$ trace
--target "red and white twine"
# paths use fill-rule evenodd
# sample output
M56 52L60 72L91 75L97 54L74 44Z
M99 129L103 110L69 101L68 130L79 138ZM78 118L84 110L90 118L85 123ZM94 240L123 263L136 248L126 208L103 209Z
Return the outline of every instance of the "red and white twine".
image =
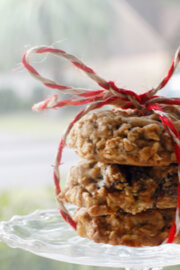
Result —
M169 133L174 141L174 146L178 164L178 196L176 213L174 222L169 232L168 239L164 242L172 243L180 230L180 136L171 119L169 119L167 114L163 110L163 105L180 105L180 98L168 98L161 96L157 96L156 93L166 85L175 71L180 61L180 47L177 51L167 74L156 87L140 95L130 90L120 88L116 86L114 82L105 80L97 75L94 70L87 66L76 57L61 50L50 47L35 47L25 52L22 61L25 67L34 78L40 81L46 86L53 89L56 89L65 94L70 94L77 97L70 99L62 100L58 101L58 95L54 94L45 100L34 105L32 110L39 112L48 109L71 106L88 105L80 111L68 126L60 140L54 167L54 182L57 196L61 192L60 183L60 173L59 166L61 165L62 153L65 146L68 135L74 124L86 114L90 111L105 106L103 105L111 104L125 109L130 108L137 108L143 112L149 110L157 114L163 125ZM44 53L50 53L68 60L76 67L84 72L88 77L96 82L102 89L96 90L92 90L90 91L86 89L76 88L64 85L57 84L57 83L40 75L30 64L30 58L32 54L41 54ZM76 223L72 218L62 202L59 200L59 210L64 220L70 224L76 230Z

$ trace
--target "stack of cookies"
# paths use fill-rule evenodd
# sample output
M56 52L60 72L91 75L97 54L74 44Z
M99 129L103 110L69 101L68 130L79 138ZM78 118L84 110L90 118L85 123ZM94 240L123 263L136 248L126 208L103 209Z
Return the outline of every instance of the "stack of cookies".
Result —
M77 154L83 158L77 165L71 167L65 189L58 197L59 200L78 206L74 216L77 223L77 231L80 235L101 243L105 243L114 245L143 246L153 246L161 244L168 236L169 230L173 224L177 203L177 190L178 180L176 156L174 150L174 143L171 137L165 129L156 114L148 112L144 115L137 110L106 110L87 114L75 124L71 131L70 135L69 146L75 149ZM180 132L180 108L176 106L168 106L163 109L167 112L168 117L172 119L175 126ZM178 242L178 236L175 241Z

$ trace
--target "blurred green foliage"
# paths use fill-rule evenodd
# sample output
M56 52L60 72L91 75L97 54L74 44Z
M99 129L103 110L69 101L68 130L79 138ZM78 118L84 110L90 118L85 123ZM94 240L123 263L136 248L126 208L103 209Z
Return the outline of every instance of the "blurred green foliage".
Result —
M53 188L50 188L46 187L48 188L38 189L31 188L25 189L14 189L1 192L0 197L0 220L6 220L10 219L13 215L24 215L36 210L37 208L42 209L51 208L55 208L56 206L54 192Z

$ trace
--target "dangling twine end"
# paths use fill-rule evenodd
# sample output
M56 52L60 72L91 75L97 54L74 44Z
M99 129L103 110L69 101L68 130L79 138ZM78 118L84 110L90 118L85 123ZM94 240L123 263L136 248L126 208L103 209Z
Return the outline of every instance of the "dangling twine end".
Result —
M140 95L130 90L120 88L116 86L114 82L105 80L96 74L94 70L87 66L76 57L61 50L50 47L41 46L43 47L35 47L29 50L23 55L22 62L24 66L33 77L38 80L46 86L50 88L59 90L61 93L70 94L79 98L74 98L58 101L58 95L53 95L45 100L38 103L33 106L33 111L38 112L48 109L53 109L66 106L78 106L87 104L87 107L79 112L68 126L59 144L54 170L54 182L56 190L56 194L59 195L61 191L60 184L60 178L59 165L61 165L62 153L66 143L67 137L74 124L85 115L92 110L97 109L110 104L125 109L132 108L136 108L143 113L147 110L156 113L164 126L167 130L174 141L175 151L178 164L178 200L175 219L173 224L169 232L169 237L163 242L172 243L179 232L180 228L180 136L172 121L163 110L163 105L169 104L170 105L180 105L180 98L173 98L169 99L161 96L154 96L160 90L168 83L175 71L180 61L180 46L178 49L167 74L160 82L157 87L151 89ZM103 89L93 90L76 88L69 86L57 84L57 83L42 76L30 64L30 56L36 53L50 53L68 60L77 68L83 71L88 77L96 82ZM67 222L76 230L76 222L73 220L62 202L60 202L60 213L63 218Z
M51 96L45 100L40 102L33 105L32 110L35 112L40 112L46 109L50 109L56 107L56 106L58 103L58 96L59 95L55 94Z

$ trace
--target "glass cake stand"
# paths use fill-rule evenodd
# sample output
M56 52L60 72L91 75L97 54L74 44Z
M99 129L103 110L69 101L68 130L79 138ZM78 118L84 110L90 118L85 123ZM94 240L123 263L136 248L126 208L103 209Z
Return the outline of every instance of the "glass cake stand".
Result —
M73 229L61 218L59 212L54 209L52 210L38 210L26 216L14 216L8 221L0 222L0 240L13 248L20 248L38 255L55 260L78 264L119 268L124 267L127 269L132 269L145 270L149 269L158 270L165 266L180 264L180 245L172 244L165 244L160 246L154 247L133 248L124 246L114 246L101 244L97 244L87 239L79 237Z

